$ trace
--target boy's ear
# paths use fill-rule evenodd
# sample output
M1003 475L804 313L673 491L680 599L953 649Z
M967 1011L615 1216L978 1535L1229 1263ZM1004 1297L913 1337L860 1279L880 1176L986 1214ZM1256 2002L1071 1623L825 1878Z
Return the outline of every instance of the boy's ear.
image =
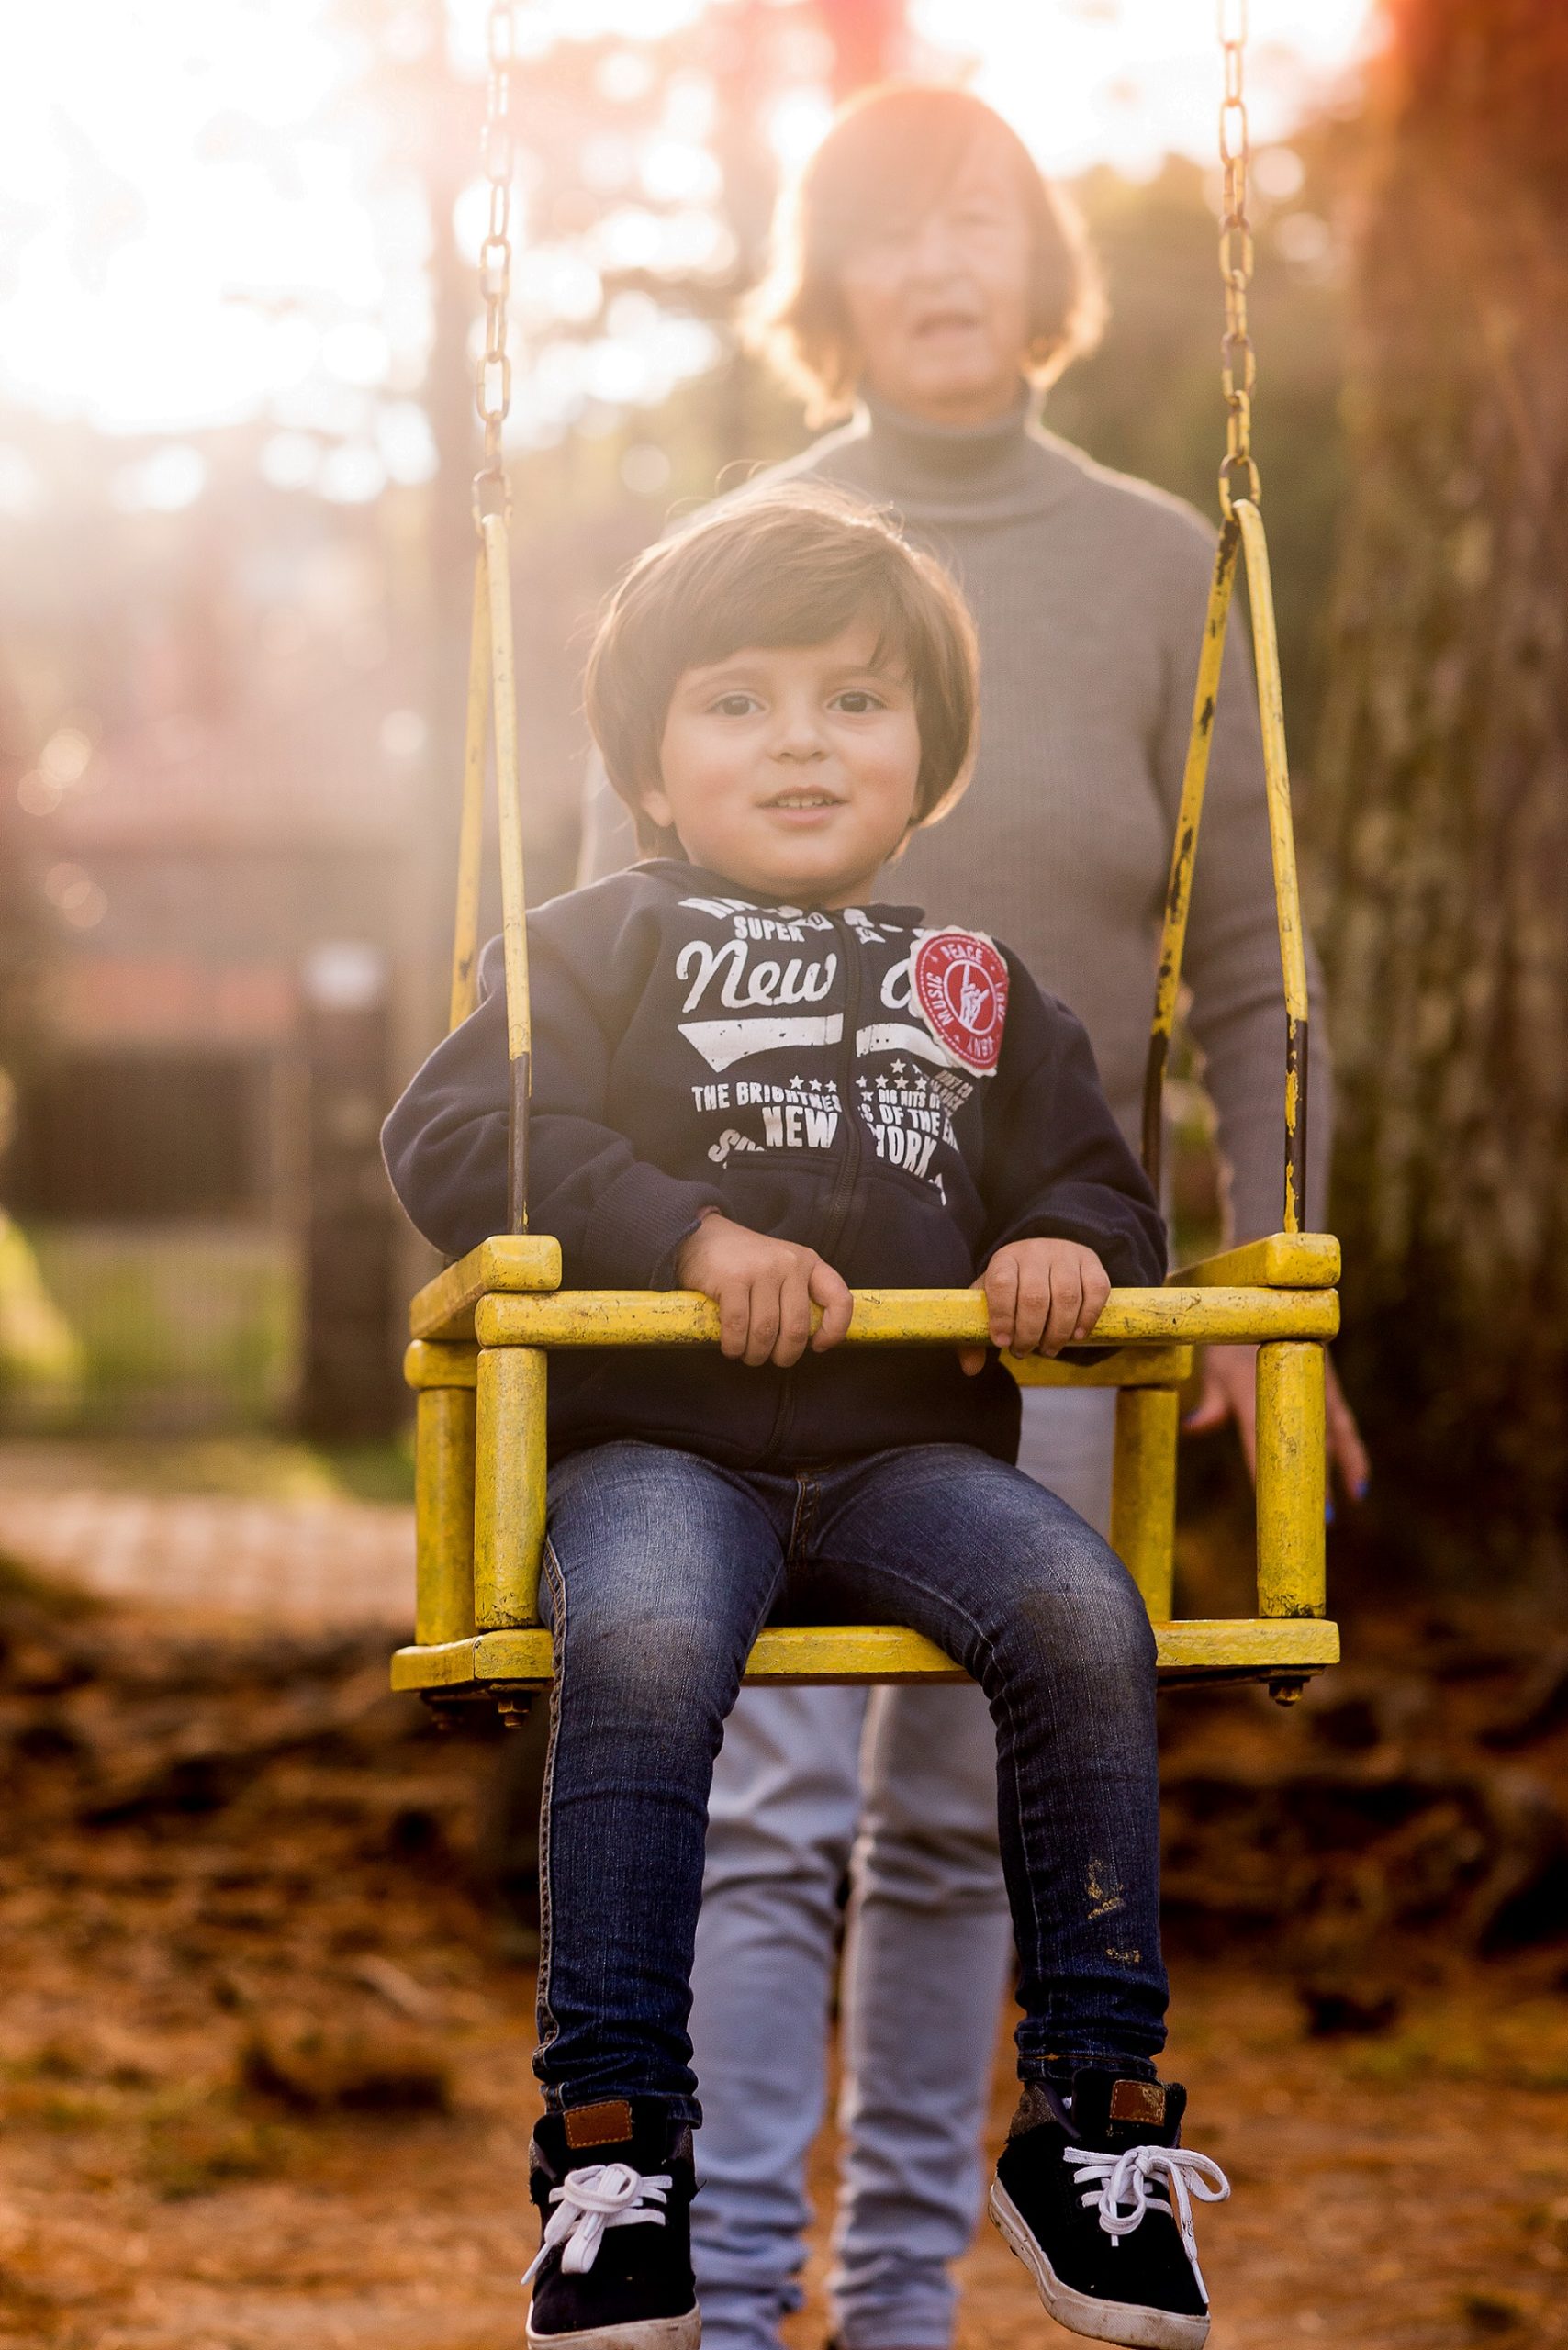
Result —
M641 787L638 796L640 809L651 822L661 830L673 830L674 824L671 805L661 780Z

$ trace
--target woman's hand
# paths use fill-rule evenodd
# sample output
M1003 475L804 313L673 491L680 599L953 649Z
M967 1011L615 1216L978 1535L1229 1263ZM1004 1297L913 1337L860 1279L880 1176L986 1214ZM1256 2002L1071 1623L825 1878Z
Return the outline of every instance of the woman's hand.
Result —
M722 1350L726 1357L756 1368L770 1361L784 1369L797 1362L808 1346L821 1353L841 1341L850 1326L853 1294L838 1273L810 1248L762 1236L711 1211L678 1248L675 1266L677 1284L706 1293L720 1308ZM822 1308L823 1320L813 1337L810 1315L813 1303Z
M992 1346L1016 1353L1055 1356L1065 1346L1087 1340L1110 1292L1110 1279L1097 1255L1086 1247L1062 1239L1030 1239L1009 1244L997 1251L972 1287L985 1292ZM961 1348L959 1364L968 1376L980 1372L987 1357L983 1347Z
M1209 1346L1204 1352L1200 1401L1183 1423L1189 1432L1208 1432L1223 1427L1226 1420L1234 1417L1249 1472L1256 1474L1256 1345ZM1370 1462L1354 1417L1342 1391L1331 1357L1326 1357L1326 1425L1329 1462L1346 1496L1357 1503L1364 1496L1370 1472Z

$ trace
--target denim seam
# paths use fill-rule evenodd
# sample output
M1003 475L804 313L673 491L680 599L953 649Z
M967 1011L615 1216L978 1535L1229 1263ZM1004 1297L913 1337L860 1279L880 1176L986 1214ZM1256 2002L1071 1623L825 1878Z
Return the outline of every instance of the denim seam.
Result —
M550 1535L545 1534L541 1560L553 1595L554 1676L551 1687L551 1731L541 1793L540 1860L541 1943L535 2009L541 2031L534 2064L559 2039L559 2025L549 2002L553 1952L554 1904L552 1895L553 1844L551 1817L559 1733L566 1676L566 1583ZM673 2092L661 2098L670 2116L695 2128L700 2126L700 2107L696 2098ZM564 2089L547 2081L543 2085L547 2110L563 2109ZM771 1601L762 1618L771 1612Z
M543 1548L543 1562L553 1597L552 1622L554 1671L551 1687L551 1729L542 1787L540 1819L540 1880L541 1942L535 2006L540 2028L539 2054L551 2048L559 2035L559 2026L550 2004L554 1906L552 1888L553 1838L551 1829L553 1795L566 1661L566 1601L565 1581L551 1539L546 1535Z

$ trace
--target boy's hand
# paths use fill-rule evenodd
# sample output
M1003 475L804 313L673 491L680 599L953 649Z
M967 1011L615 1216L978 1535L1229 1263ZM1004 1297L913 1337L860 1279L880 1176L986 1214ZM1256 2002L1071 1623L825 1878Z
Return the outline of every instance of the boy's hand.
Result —
M722 1354L755 1368L770 1361L782 1369L795 1364L808 1346L819 1353L840 1342L850 1326L853 1294L838 1273L810 1248L759 1235L717 1213L710 1213L680 1246L675 1266L678 1285L701 1291L720 1307ZM823 1308L823 1319L814 1337L811 1333L811 1309L813 1303Z
M1061 1239L1026 1239L999 1248L973 1287L983 1291L988 1302L991 1341L996 1348L1022 1355L1035 1352L1054 1357L1065 1346L1087 1341L1109 1294L1111 1281L1097 1255L1087 1247ZM984 1348L961 1348L959 1364L968 1375L979 1373L986 1360Z

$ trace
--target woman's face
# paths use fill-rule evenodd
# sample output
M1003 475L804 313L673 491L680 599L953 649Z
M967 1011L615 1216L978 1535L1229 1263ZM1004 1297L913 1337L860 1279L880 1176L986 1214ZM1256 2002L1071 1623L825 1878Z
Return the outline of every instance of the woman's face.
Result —
M918 217L891 221L855 252L845 264L840 284L857 352L862 388L906 413L954 427L983 422L1006 411L1016 397L1030 339L1032 254L1029 219L1008 159L978 140L938 202Z

